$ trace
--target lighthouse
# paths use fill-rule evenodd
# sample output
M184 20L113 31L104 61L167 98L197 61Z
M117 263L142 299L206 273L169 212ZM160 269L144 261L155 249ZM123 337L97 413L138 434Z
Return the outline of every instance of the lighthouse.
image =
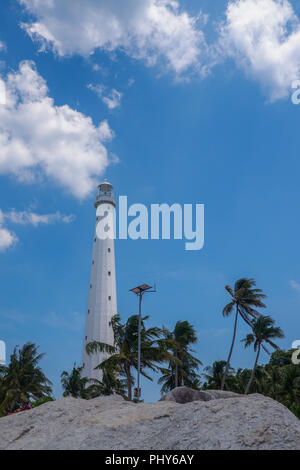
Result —
M99 351L89 356L86 351L86 345L92 341L102 342L112 345L114 344L114 337L111 322L113 316L117 314L117 306L116 283L115 264L114 241L113 237L103 237L99 238L97 235L97 225L102 217L97 214L101 213L107 220L109 224L113 223L114 217L106 217L115 210L116 204L113 194L113 186L106 180L98 186L98 194L95 203L96 212L96 225L93 243L90 280L84 340L82 367L82 376L91 379L102 380L102 371L95 368L107 358L107 354ZM106 226L107 233L113 233L114 227Z

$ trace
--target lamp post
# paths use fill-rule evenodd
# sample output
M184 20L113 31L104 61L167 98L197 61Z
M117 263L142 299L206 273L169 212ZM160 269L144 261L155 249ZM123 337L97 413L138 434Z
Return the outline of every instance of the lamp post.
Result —
M132 292L138 296L139 298L139 305L138 326L138 363L137 380L138 398L138 402L140 399L140 382L141 360L141 327L142 305L142 299L144 294L147 293L155 293L156 291L156 287L152 290L151 291L152 287L146 284L143 284L130 290L130 292Z

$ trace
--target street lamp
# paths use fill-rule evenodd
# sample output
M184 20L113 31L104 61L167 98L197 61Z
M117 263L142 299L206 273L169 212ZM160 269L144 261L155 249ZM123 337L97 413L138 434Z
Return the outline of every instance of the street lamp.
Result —
M152 291L152 287L146 284L143 284L130 290L130 292L132 292L138 296L139 298L139 307L138 328L138 363L137 380L138 398L139 401L140 397L140 380L141 360L141 323L142 303L142 299L144 294L147 293L155 293L156 291L156 285Z

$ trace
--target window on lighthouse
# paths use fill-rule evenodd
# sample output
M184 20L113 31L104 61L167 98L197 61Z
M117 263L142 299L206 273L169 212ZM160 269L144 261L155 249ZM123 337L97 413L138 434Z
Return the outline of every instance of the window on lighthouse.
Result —
M111 272L109 270L108 275L109 276L111 276Z
M108 300L111 301L111 296L110 297L109 295Z

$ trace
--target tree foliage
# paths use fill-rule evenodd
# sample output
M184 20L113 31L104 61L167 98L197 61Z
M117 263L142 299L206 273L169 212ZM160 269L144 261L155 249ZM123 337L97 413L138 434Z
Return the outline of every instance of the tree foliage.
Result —
M22 408L33 401L40 400L52 393L51 384L38 364L45 355L38 353L38 347L33 343L27 342L21 349L16 346L10 358L10 362L7 367L2 366L0 370L0 415L4 415L9 412L13 412Z
M242 278L236 281L233 288L228 285L224 287L231 297L231 301L223 308L223 316L228 318L235 310L235 318L232 341L223 377L221 387L222 391L224 388L226 379L230 365L230 362L236 338L238 318L241 317L244 322L251 326L251 320L256 318L260 315L256 308L266 308L266 305L261 301L266 297L263 293L261 289L256 288L256 281L253 279Z
M119 378L120 385L124 386L124 379L127 387L127 398L132 401L132 391L135 381L133 374L133 369L137 370L138 364L138 315L130 316L124 325L118 315L112 319L112 326L114 333L114 339L115 345L111 345L95 341L88 344L86 348L88 354L92 354L98 351L105 352L109 357L96 367L102 370L103 373L115 380ZM146 328L146 322L149 317L143 317L141 323L141 374L152 382L153 378L149 375L149 371L155 372L159 370L159 365L164 359L164 351L160 345L159 340L162 335L162 330L157 327Z
M161 368L162 375L158 381L158 383L162 385L161 393L165 393L178 386L186 386L197 389L200 389L200 376L198 373L199 366L202 365L201 361L191 353L195 352L191 349L191 345L197 343L197 336L195 328L187 321L178 321L175 326L174 330L170 331L165 328L163 330L164 338L160 342L161 347L165 352L165 356L168 361L168 368Z

